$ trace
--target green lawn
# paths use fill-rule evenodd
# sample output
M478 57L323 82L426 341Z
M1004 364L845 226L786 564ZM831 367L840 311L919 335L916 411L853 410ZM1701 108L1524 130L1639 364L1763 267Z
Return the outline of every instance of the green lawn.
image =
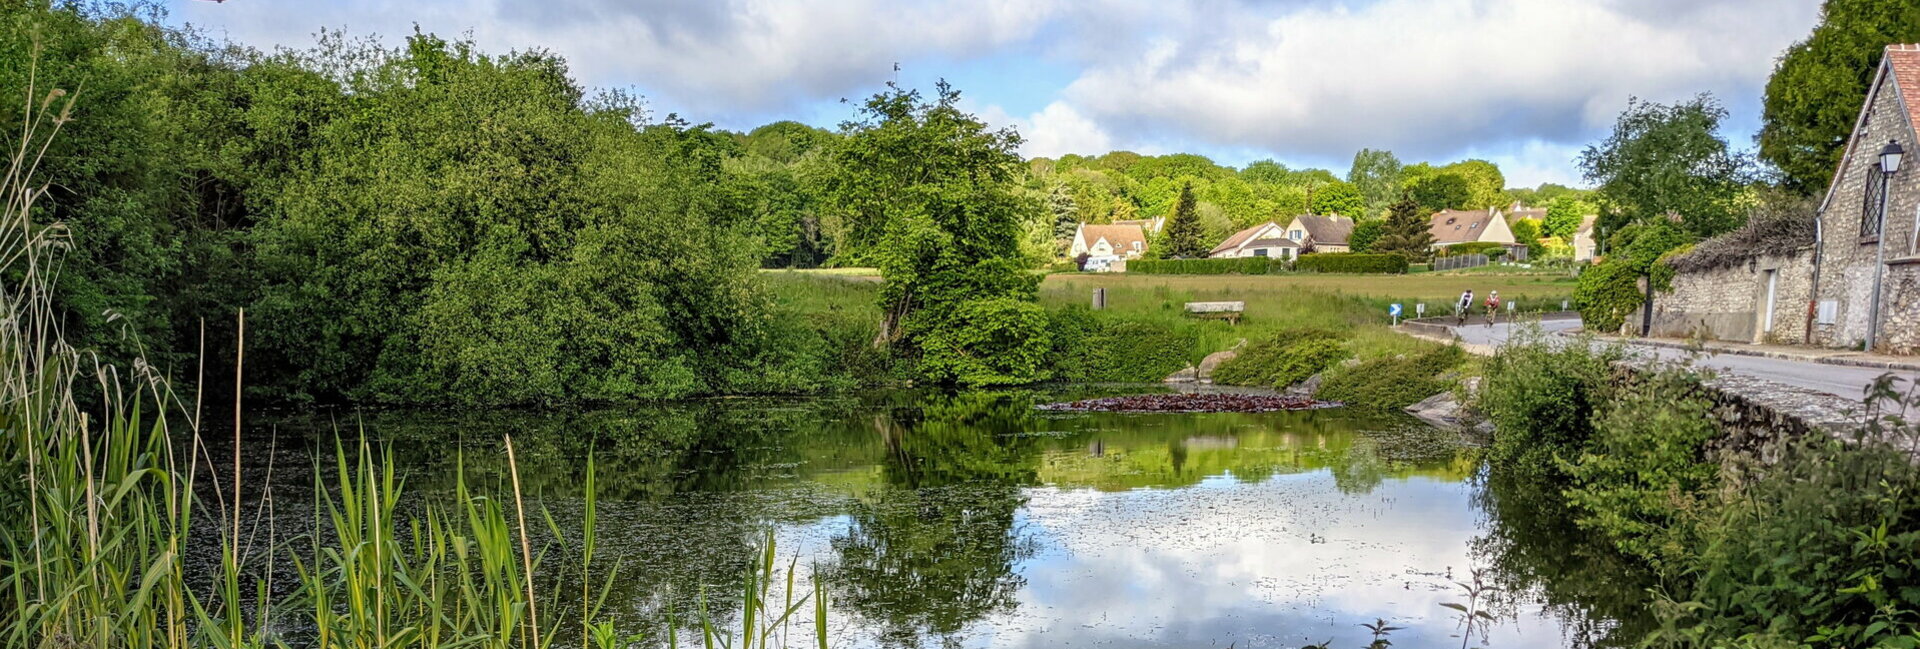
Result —
M1378 306L1401 301L1411 313L1414 303L1426 302L1430 312L1452 303L1463 290L1472 289L1478 297L1497 290L1508 301L1519 300L1521 310L1558 310L1559 302L1571 295L1575 280L1564 275L1422 274L1396 275L1298 274L1272 275L1146 275L1075 273L1050 275L1042 285L1043 299L1054 301L1090 301L1092 288L1107 287L1110 304L1126 295L1149 293L1186 296L1192 301L1237 300L1248 302L1249 317L1279 309L1290 310L1289 303L1298 301L1303 292L1355 298Z

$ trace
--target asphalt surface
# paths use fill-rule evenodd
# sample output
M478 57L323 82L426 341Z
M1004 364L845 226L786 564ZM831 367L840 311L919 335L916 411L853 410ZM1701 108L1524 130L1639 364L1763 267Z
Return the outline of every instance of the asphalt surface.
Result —
M1680 361L1692 358L1695 366L1823 392L1854 400L1863 399L1867 386L1889 370L1826 364L1814 362L1728 354L1693 353L1682 349L1626 344L1634 354L1669 361ZM1454 328L1462 341L1474 344L1496 346L1536 325L1550 334L1579 328L1582 324L1576 319L1513 323L1500 322L1489 328L1483 321ZM1894 375L1910 382L1920 378L1920 373L1896 371ZM1614 343L1595 341L1596 346ZM1556 339L1572 340L1555 334Z

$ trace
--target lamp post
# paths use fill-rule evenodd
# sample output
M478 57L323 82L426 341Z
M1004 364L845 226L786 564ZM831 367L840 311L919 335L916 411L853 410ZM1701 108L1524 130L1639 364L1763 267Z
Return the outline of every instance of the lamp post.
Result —
M1876 230L1876 259L1869 309L1869 319L1864 351L1872 352L1876 341L1880 318L1881 287L1884 271L1884 244L1886 234L1884 230L1890 192L1889 186L1902 161L1904 151L1897 141L1890 140L1879 154L1880 171L1883 175Z

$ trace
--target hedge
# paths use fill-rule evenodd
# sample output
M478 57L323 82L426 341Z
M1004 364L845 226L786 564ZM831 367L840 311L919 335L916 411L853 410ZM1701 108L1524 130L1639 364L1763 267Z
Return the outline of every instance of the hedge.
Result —
M1148 274L1178 274L1201 275L1236 274L1267 274L1287 271L1289 265L1285 260L1268 257L1247 257L1243 258L1148 260L1127 261L1126 269L1127 273Z
M1403 274L1409 270L1409 263L1405 257L1397 254L1339 253L1319 253L1301 256L1294 264L1296 270L1311 272L1348 273Z

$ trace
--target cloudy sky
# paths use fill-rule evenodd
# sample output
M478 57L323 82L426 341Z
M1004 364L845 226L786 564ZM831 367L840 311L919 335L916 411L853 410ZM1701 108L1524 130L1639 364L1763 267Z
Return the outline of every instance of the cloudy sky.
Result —
M1146 153L1196 152L1233 166L1264 158L1344 172L1355 149L1390 148L1406 162L1480 157L1499 163L1513 186L1579 182L1572 159L1583 146L1601 136L1631 96L1666 102L1708 91L1720 97L1732 113L1728 134L1737 146L1750 147L1766 78L1778 53L1813 29L1820 0L412 0L404 2L357 0L173 0L170 18L255 47L305 47L321 27L397 40L414 29L470 37L488 50L545 48L563 54L583 84L638 90L658 117L671 112L737 130L784 118L830 127L851 115L842 98L860 99L895 77L909 87L929 88L941 77L954 83L970 107L993 123L1016 126L1028 139L1024 153L1033 156L1130 150Z

